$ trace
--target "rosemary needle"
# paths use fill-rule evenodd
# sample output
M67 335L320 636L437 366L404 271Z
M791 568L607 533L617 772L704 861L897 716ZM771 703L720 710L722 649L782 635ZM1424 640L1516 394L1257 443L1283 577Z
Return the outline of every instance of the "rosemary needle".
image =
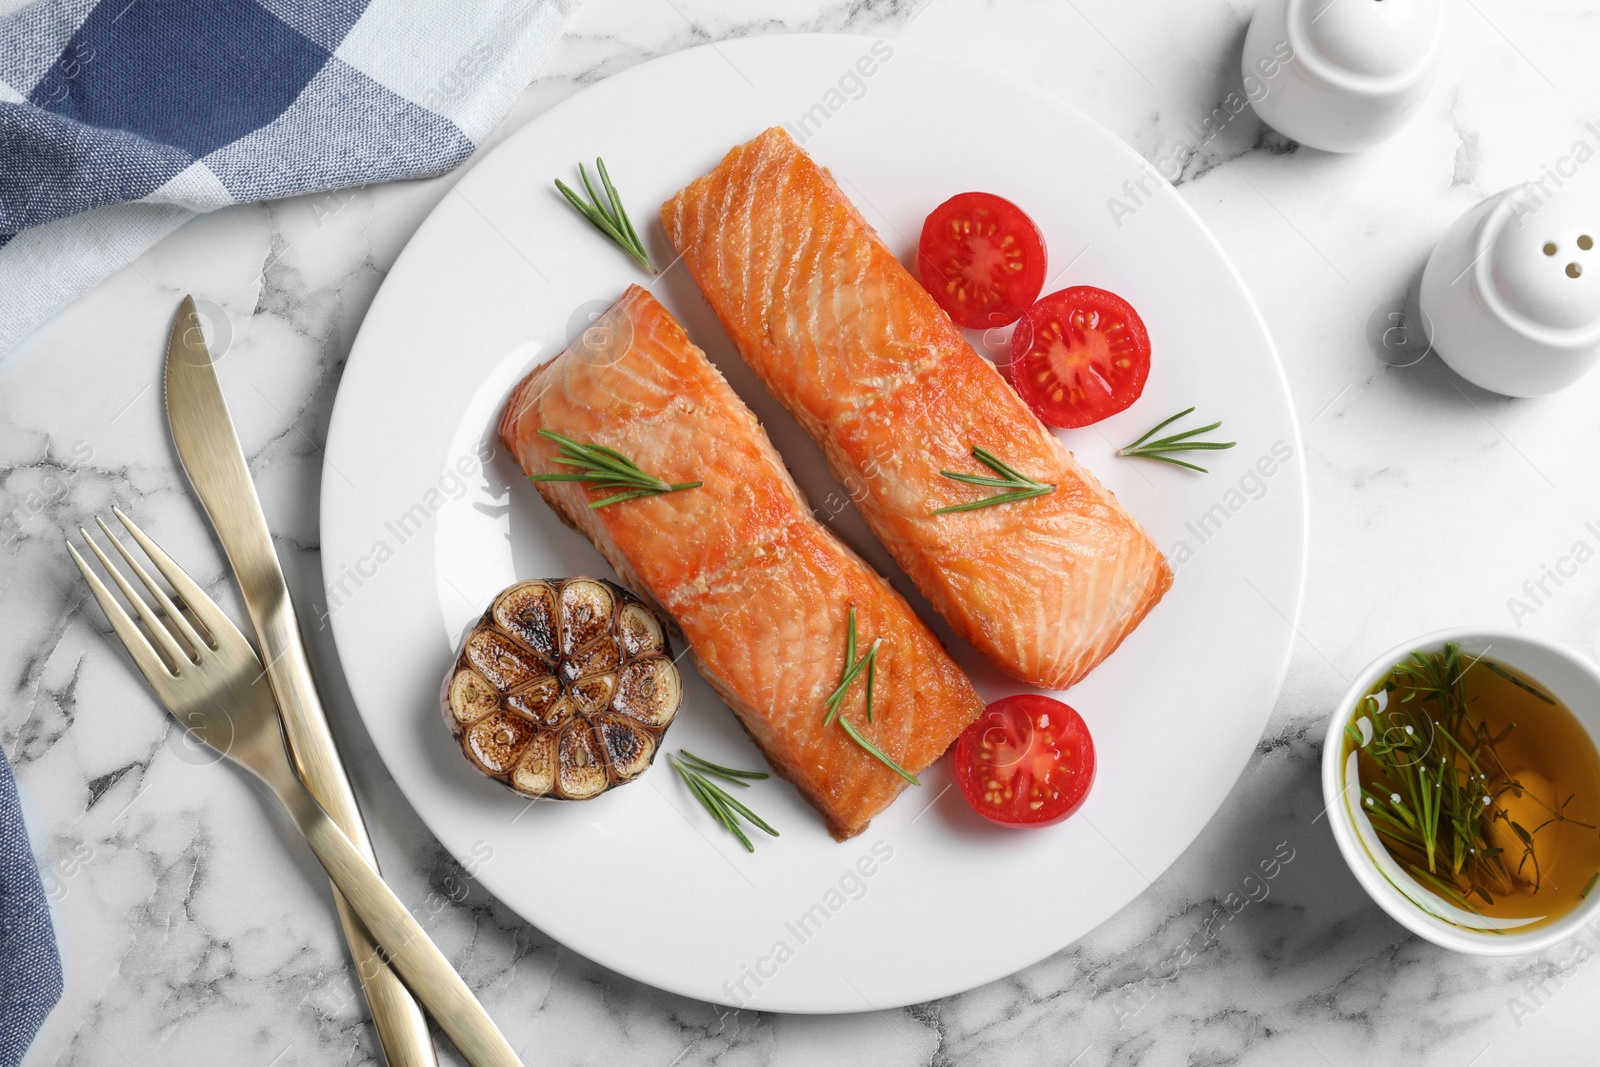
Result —
M848 617L847 640L844 664L845 673L855 664L857 657L858 632L857 627L857 609L853 605L849 608Z
M920 786L920 780L898 764L864 736L846 718L840 718L840 722L848 735L862 748L911 784Z
M602 158L596 158L597 170L610 205L603 204L595 191L584 166L580 163L580 176L588 197L587 202L559 179L555 179L555 186L572 207L605 235L622 248L644 268L654 273L654 269L640 240L629 219L620 197L610 178Z
M541 435L562 445L553 462L577 468L581 472L528 475L528 480L536 482L582 482L594 489L620 489L624 491L590 502L589 507L595 509L632 499L698 487L702 485L701 481L672 484L645 472L621 453L602 445L581 443L554 431L539 429Z
M873 722L873 714L876 656L874 655L867 664L866 683L866 719L869 724Z
M1476 662L1488 668L1493 672L1547 704L1554 704L1555 700L1545 692L1516 676L1509 671L1495 663L1481 657Z
M770 777L764 772L741 771L722 766L703 759L685 750L680 750L679 755L696 770L713 775L742 788L748 788L750 780L764 780Z
M1009 490L982 499L936 509L933 514L938 515L959 512L1025 500L1055 492L1056 486L1026 477L987 451L975 445L970 452L974 458L995 472L999 477L983 476L945 470L940 472L944 477L967 484L999 488Z
M1167 463L1203 473L1209 473L1207 469L1196 464L1173 458L1165 453L1188 451L1226 450L1235 447L1236 442L1212 442L1191 440L1197 436L1217 429L1222 425L1220 421L1198 428L1151 440L1159 431L1194 412L1195 408L1192 406L1158 424L1133 443L1119 450L1118 455L1126 457L1145 458Z
M749 780L763 780L769 777L766 773L737 770L713 763L680 748L677 754L669 756L669 763L701 805L718 822L741 842L747 851L755 851L752 842L739 823L741 818L771 836L780 836L776 830L709 777L713 776L743 788L748 788Z

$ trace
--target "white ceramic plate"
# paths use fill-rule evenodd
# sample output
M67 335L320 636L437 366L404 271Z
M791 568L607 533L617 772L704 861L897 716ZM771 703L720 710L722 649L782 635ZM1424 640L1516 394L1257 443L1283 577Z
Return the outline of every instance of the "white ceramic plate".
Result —
M392 775L434 833L499 898L566 945L615 970L664 989L724 1004L797 1012L844 1012L903 1005L962 991L1013 972L1068 945L1131 901L1192 842L1234 784L1265 724L1286 665L1300 596L1305 540L1304 476L1298 433L1278 360L1258 314L1229 262L1187 206L1113 135L1054 98L929 50L854 36L781 36L706 46L653 61L594 85L530 124L479 164L421 227L375 298L346 368L330 432L322 502L324 565L334 632L355 701ZM1126 296L1144 316L1154 347L1153 374L1132 410L1064 437L1178 563L1175 588L1123 647L1070 694L1097 740L1099 777L1083 810L1064 824L1030 833L992 828L970 813L942 762L857 839L840 845L790 787L774 779L750 790L750 802L783 833L748 855L693 803L662 758L638 781L587 804L528 803L478 776L461 758L438 715L437 692L459 637L500 589L520 578L612 572L584 540L561 525L492 439L502 397L535 364L555 355L642 272L557 198L550 179L573 179L576 162L604 156L658 265L674 261L654 208L738 143L777 123L789 123L895 249L909 256L925 213L958 190L991 189L1024 205L1044 230L1052 259L1048 289L1094 283ZM911 597L989 699L1020 690L950 635L864 528L810 442L745 369L682 265L675 265L650 285L752 406L828 524ZM1157 421L1191 404L1240 443L1205 476L1112 454ZM732 715L690 670L684 705L667 741L739 767L763 765ZM1136 211L1112 213L1107 201L1147 174Z

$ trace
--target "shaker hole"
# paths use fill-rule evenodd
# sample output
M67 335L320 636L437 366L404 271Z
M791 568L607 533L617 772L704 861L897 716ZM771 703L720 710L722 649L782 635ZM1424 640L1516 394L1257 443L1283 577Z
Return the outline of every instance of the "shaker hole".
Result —
M1587 251L1593 248L1594 244L1593 238L1589 234L1584 234L1579 237L1577 242L1578 246L1581 250Z
M1558 250L1557 245L1553 242L1547 242L1543 247L1543 251L1546 256L1554 256Z
M1572 278L1578 278L1582 273L1582 266L1576 262L1570 262L1566 268L1566 274Z

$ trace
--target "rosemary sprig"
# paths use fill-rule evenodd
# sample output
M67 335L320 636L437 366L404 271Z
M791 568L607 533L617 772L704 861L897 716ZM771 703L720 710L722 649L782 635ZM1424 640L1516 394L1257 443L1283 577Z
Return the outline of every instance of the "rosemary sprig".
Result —
M597 170L609 202L609 207L600 201L585 169L580 162L580 177L589 198L587 202L558 178L554 185L570 204L593 225L623 249L643 267L654 274L654 269L639 237L631 224L619 194L610 179L602 158L596 158Z
M983 448L975 446L970 450L974 458L995 472L999 477L984 476L945 470L940 472L943 476L962 483L1008 490L982 499L936 509L933 514L938 515L971 510L1029 499L1055 492L1056 486L1029 478L1008 465Z
M921 785L920 780L903 768L862 734L849 720L840 714L844 700L853 682L864 670L866 674L866 722L873 723L874 684L876 655L881 645L881 638L875 639L867 651L858 657L857 610L852 605L849 611L845 664L840 683L824 703L826 714L823 725L831 725L836 718L849 737L860 747L913 785Z
M763 780L769 777L766 773L735 770L707 761L681 748L678 753L669 756L669 763L706 811L739 840L748 851L754 852L753 844L739 824L741 818L773 837L780 836L778 832L710 778L714 777L742 788L748 788L750 780Z
M1235 447L1236 442L1212 442L1191 440L1197 436L1217 429L1222 425L1220 421L1198 428L1151 440L1161 430L1192 413L1196 408L1192 406L1158 424L1133 443L1119 450L1118 455L1156 460L1203 473L1209 473L1207 469L1196 464L1173 458L1165 453L1192 451L1226 450Z
M553 461L557 463L578 468L582 472L537 474L527 476L531 482L584 482L592 489L622 489L623 491L589 503L589 508L594 509L632 499L698 487L702 485L701 481L671 484L642 470L632 461L617 451L601 445L581 443L554 431L541 428L538 433L562 446Z

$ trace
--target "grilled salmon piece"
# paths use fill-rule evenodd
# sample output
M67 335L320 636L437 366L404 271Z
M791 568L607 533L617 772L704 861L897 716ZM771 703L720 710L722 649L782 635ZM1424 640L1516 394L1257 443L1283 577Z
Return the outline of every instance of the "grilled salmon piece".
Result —
M730 151L718 167L668 200L660 210L666 231L745 361L821 447L837 479L862 488L857 504L873 531L953 629L1004 671L1035 685L1063 689L1080 679L1120 645L1171 585L1171 569L1145 532L1039 420L895 257L834 182L780 127ZM990 475L972 456L973 447L982 447L1024 474L1057 487L1053 494L1018 502L940 516L934 510L999 492L946 479L941 470Z
M647 291L633 286L577 343L530 374L510 396L499 426L501 440L528 474L567 472L552 460L560 447L537 432L542 429L614 449L668 483L703 481L703 486L594 508L588 505L605 494L576 482L536 482L544 501L597 547L628 586L671 616L681 628L699 670L737 715L777 772L796 786L841 840L857 834L905 788L904 780L856 744L837 722L825 727L823 706L844 672L849 613L856 608L860 651L879 638L872 723L866 721L864 688L858 680L842 712L873 743L912 774L932 764L984 707L974 688L933 635L887 582L818 522L757 420L676 321Z

